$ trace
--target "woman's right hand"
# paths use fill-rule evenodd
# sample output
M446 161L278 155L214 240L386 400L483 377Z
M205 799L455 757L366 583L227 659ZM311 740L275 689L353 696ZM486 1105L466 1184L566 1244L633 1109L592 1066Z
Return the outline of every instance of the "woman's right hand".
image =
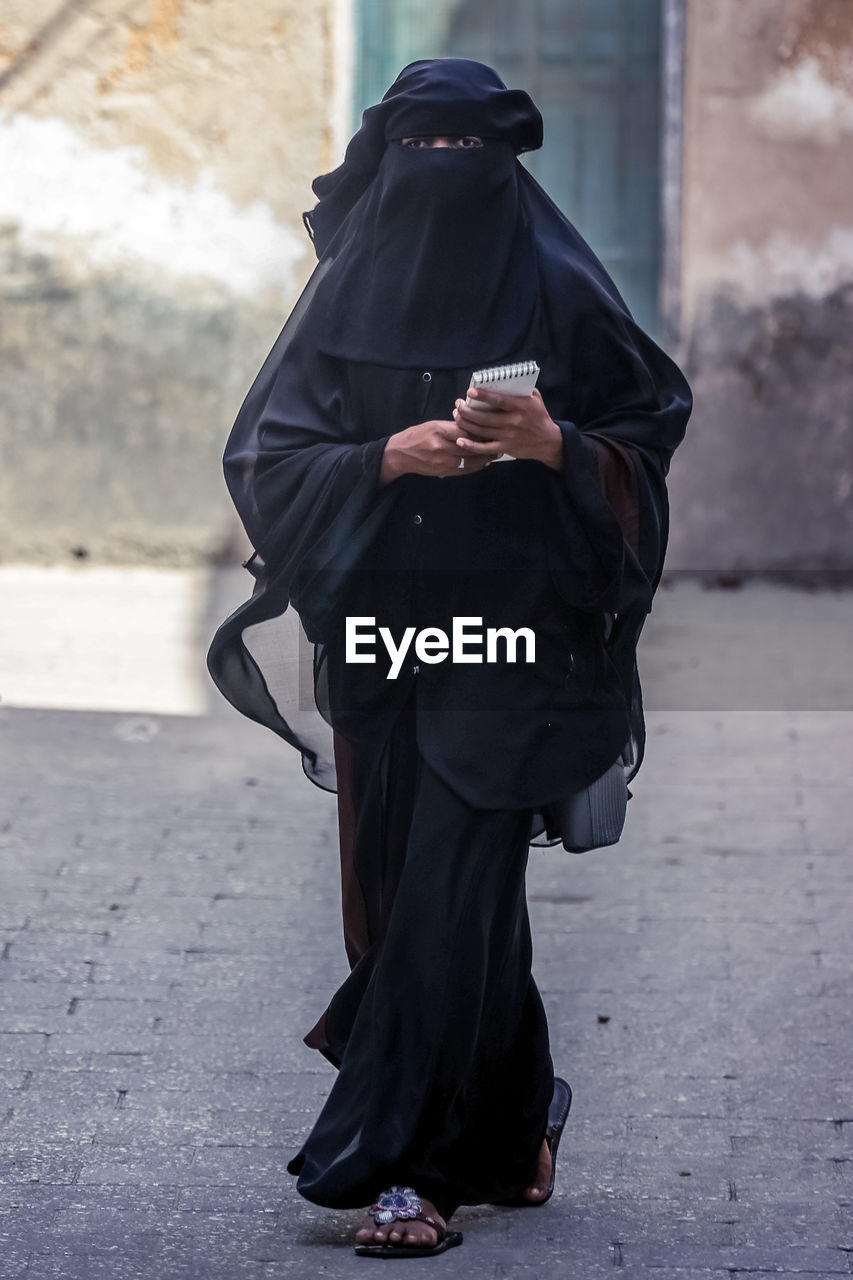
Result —
M466 476L482 470L499 455L469 454L457 443L464 434L457 423L447 420L430 420L409 427L390 436L385 447L379 478L380 485L385 485L406 474L443 477ZM460 460L464 460L464 468L459 466Z

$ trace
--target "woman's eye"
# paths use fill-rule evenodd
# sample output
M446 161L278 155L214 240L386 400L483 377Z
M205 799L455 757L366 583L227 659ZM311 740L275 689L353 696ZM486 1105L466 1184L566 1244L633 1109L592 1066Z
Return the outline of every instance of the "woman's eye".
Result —
M471 135L462 137L458 141L458 147L465 149L478 148L483 146L482 137Z
M422 138L409 138L403 140L403 146L412 149L422 149L428 146L426 139Z

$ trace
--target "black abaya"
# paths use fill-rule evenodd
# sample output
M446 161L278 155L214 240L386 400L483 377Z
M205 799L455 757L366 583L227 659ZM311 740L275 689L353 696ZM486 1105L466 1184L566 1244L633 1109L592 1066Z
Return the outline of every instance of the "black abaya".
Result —
M513 156L541 141L541 118L526 94L507 90L487 67L454 59L412 64L365 119L340 169L314 183L320 202L306 220L321 261L247 398L225 451L228 486L254 546L255 594L217 631L208 660L213 678L232 703L298 748L311 780L335 787L331 728L337 743L345 935L352 971L307 1039L340 1068L328 1102L293 1166L301 1193L318 1203L346 1207L369 1203L391 1182L410 1184L447 1214L458 1204L514 1197L530 1179L544 1132L553 1079L544 1013L533 980L523 876L531 833L559 839L558 802L621 760L630 778L640 765L644 734L635 645L661 572L667 535L666 471L690 413L690 391L676 366L637 326L594 254ZM478 364L531 359L541 364L539 390L562 439L562 471L531 460L505 461L464 477L406 475L382 488L378 479L388 436L422 421L447 418ZM536 635L536 662L430 665L409 659L393 681L380 651L373 666L346 662L345 618L372 617L399 639L407 626L450 629L459 615L482 618L484 627L532 628ZM314 696L323 719L304 715L277 637L289 605L315 647ZM482 153L403 154L399 137L442 132L483 136ZM420 158L431 181L414 182Z
M339 763L339 776L346 776L340 828L345 849L345 933L353 969L307 1040L341 1068L328 1099L302 1151L289 1165L301 1193L316 1203L339 1208L362 1206L391 1184L412 1185L447 1218L459 1204L509 1199L528 1183L537 1161L553 1086L546 1016L531 973L532 947L525 892L530 813L522 809L477 809L467 804L430 769L416 748L416 699L410 696L387 739L361 743Z

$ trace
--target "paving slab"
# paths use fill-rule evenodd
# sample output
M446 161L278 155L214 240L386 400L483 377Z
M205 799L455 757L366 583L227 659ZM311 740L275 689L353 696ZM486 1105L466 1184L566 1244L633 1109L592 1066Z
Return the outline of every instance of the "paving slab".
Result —
M272 736L222 707L211 714L161 714L132 704L117 711L0 707L0 1275L5 1280L204 1280L351 1275L354 1214L321 1210L299 1198L285 1167L330 1087L333 1069L300 1042L347 968L340 936L334 799L307 784L297 759ZM528 878L537 975L550 1018L555 1062L576 1089L553 1202L540 1211L465 1207L458 1215L465 1245L431 1264L448 1276L542 1280L623 1275L669 1280L766 1275L831 1277L853 1273L853 1096L851 795L853 719L840 671L825 672L819 704L768 705L768 688L748 706L720 696L714 705L679 706L674 683L684 634L713 623L713 611L678 618L678 604L694 600L679 584L668 594L654 657L648 750L619 847L580 857L549 850L533 853ZM832 596L823 609L830 657L842 623L853 629L853 597ZM763 595L737 634L748 639L769 605ZM382 1269L388 1280L412 1271L399 1261Z

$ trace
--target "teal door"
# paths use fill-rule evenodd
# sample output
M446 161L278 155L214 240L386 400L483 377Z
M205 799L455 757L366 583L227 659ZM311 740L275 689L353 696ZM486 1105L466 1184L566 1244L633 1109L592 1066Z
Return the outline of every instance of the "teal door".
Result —
M661 0L360 0L358 11L356 86L357 117L365 106L378 100L405 64L420 57L462 56L492 64L509 86L527 89L541 109L545 120L545 146L524 158L529 169L584 235L610 272L641 325L656 334L659 329Z

